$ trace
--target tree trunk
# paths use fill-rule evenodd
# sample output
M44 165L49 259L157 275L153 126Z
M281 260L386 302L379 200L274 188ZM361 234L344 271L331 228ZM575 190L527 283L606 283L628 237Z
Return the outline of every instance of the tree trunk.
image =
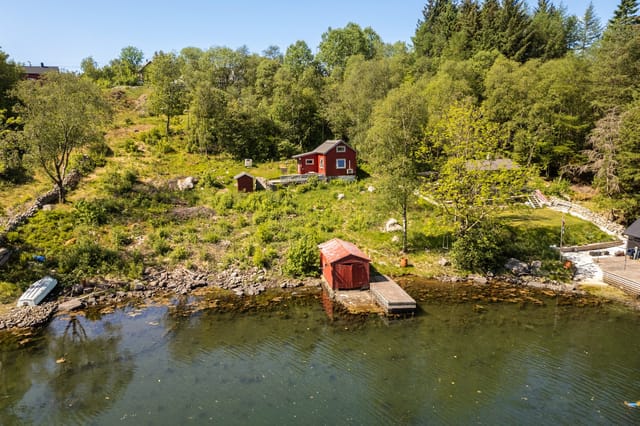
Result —
M407 204L405 201L402 206L403 229L403 234L402 251L405 255L407 252Z
M66 201L66 197L64 185L62 181L58 182L56 182L56 184L58 188L58 198L59 204L64 204Z
M167 113L166 128L166 136L167 140L169 140L170 124L170 120L171 116L168 114Z

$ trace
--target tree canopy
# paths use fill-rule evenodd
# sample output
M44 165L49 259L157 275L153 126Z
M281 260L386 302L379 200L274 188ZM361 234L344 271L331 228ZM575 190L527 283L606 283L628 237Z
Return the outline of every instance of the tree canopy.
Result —
M102 141L103 126L110 119L110 109L99 88L91 82L68 73L49 73L40 81L21 81L13 93L19 100L16 110L24 124L20 136L25 143L27 155L41 168L57 187L60 201L65 202L65 189L63 183L68 172L69 163L72 153L90 143Z
M82 78L104 87L142 84L149 93L148 112L163 118L166 135L171 135L171 125L191 152L229 154L235 158L280 159L312 149L329 138L342 138L356 148L361 156L376 165L372 173L381 179L392 171L385 169L391 154L384 151L403 141L418 146L432 157L395 166L394 173L406 165L407 177L420 168L439 174L453 152L432 144L448 122L464 116L478 123L460 122L474 131L487 130L501 156L527 168L534 168L546 179L562 178L597 186L607 197L625 201L618 214L627 220L640 213L640 201L630 194L637 189L633 174L636 148L634 127L640 90L640 31L637 0L620 0L613 18L602 26L592 4L586 4L583 16L570 15L562 3L544 0L426 0L410 44L385 42L374 29L351 22L340 28L327 28L316 47L300 39L287 47L270 46L258 55L245 48L185 46L180 52L157 52L147 64L140 49L127 45L116 58L101 68L90 56L82 61ZM616 164L619 190L616 194L599 185L599 175L584 168L595 162L595 134L612 113L620 121L609 164ZM422 137L404 135L398 114L410 107L420 113ZM0 88L13 86L19 77L18 67L0 53ZM0 92L4 106L4 131L20 127L9 107L16 102ZM5 138L5 162L20 158L21 144ZM180 116L185 117L186 125L177 125ZM144 81L137 73L144 67ZM398 94L408 97L406 106ZM389 148L379 142L389 140Z

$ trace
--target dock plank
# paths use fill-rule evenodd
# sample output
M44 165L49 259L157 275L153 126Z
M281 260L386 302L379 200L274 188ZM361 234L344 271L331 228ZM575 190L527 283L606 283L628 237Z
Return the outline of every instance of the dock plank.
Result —
M416 301L410 296L394 281L385 275L373 277L370 283L370 290L373 296L380 305L389 313L396 313L416 310Z

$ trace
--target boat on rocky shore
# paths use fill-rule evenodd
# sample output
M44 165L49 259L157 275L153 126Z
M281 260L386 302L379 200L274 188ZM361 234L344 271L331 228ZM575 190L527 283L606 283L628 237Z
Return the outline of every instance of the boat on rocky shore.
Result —
M24 293L19 297L17 304L18 307L31 306L38 306L44 299L55 287L58 281L54 278L50 276L46 276L30 285Z

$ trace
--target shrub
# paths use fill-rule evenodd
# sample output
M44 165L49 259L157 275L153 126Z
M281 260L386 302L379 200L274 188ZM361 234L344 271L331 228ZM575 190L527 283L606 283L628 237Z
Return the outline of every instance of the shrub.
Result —
M69 273L73 272L77 277L86 274L103 273L118 270L122 264L121 260L116 252L102 247L96 242L87 239L83 239L69 248L65 247L66 248L57 254L59 271L63 273Z
M163 134L159 128L154 128L150 130L142 133L138 136L141 141L151 146L155 146L157 143L163 139Z
M135 140L134 140L130 138L124 141L124 148L125 152L134 154L140 152L140 150Z
M144 270L144 258L142 254L138 250L134 250L125 264L123 269L127 277L132 279L136 279L142 277Z
M128 245L132 243L132 238L124 231L117 228L112 230L110 234L111 236L112 244L117 248L121 248Z
M151 235L149 239L150 239L151 246L156 254L163 255L167 254L171 251L171 247L167 240L169 236L169 231L164 228L159 228L156 232Z
M273 260L277 258L277 251L271 247L263 248L260 247L254 250L253 258L252 259L254 266L263 268L267 268L271 266Z
M171 249L171 247L167 241L162 239L158 239L152 242L152 247L155 253L160 255L164 255L168 253Z
M137 180L137 175L134 171L129 169L122 172L117 171L107 174L103 179L103 188L112 195L123 195L132 191L133 187Z
M235 202L233 195L229 192L225 192L215 197L215 202L214 208L222 212L227 210L231 210L234 206Z
M221 189L225 188L226 183L224 177L217 176L212 173L205 173L200 180L200 185L205 188L214 188Z
M202 237L202 241L206 243L214 244L219 242L221 238L220 239L220 235L216 232L212 230L209 230L204 233Z
M169 256L171 260L175 261L179 261L186 260L190 255L189 251L183 246L178 246L171 252Z
M107 216L105 207L99 203L81 200L75 203L75 216L77 221L89 225L101 225L107 223Z
M294 241L287 253L286 261L284 267L284 272L291 276L297 277L300 276L319 276L319 258L317 244L315 240L309 236L305 236L295 241Z
M498 270L502 268L506 259L506 250L508 239L508 234L503 226L492 224L483 224L468 230L464 235L459 237L453 242L451 250L451 256L453 264L460 269L476 272L486 272Z

